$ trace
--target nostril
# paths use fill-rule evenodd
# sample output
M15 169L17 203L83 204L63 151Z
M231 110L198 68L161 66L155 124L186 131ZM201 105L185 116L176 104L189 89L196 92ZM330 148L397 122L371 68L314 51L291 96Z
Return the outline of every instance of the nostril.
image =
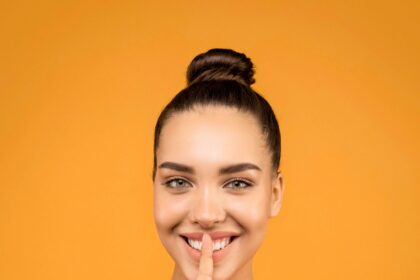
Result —
M203 228L212 228L215 224L223 222L226 216L225 212L222 205L217 201L211 200L213 201L201 201L197 200L195 205L191 208L189 218L192 223L200 225Z

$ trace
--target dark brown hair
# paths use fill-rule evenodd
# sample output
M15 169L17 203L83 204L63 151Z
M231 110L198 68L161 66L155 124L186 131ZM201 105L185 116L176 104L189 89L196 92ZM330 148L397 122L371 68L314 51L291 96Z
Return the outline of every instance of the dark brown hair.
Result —
M254 68L250 59L242 53L236 52L230 49L223 49L215 48L196 56L189 65L187 71L187 87L178 93L163 110L160 115L155 126L154 143L154 152L153 181L155 178L157 165L156 152L158 148L160 135L164 125L167 120L176 113L192 110L196 105L218 105L232 107L244 112L248 112L255 116L259 123L266 138L267 145L271 153L273 171L277 171L280 165L281 145L281 139L279 126L273 110L265 98L252 89L251 85L255 82L254 77Z

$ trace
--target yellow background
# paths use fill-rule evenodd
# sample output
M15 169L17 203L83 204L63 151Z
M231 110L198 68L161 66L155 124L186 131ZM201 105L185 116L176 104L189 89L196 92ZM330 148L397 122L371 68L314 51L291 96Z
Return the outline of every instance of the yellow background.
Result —
M0 280L43 279L169 279L173 264L156 235L152 214L152 146L155 121L164 105L185 85L185 69L194 56L213 47L231 48L247 54L256 65L255 88L269 100L278 116L283 138L283 153L281 169L284 173L286 189L282 211L270 224L268 235L255 259L255 279L420 279L419 166L419 56L420 44L419 3L404 1L69 1L3 1L0 9Z

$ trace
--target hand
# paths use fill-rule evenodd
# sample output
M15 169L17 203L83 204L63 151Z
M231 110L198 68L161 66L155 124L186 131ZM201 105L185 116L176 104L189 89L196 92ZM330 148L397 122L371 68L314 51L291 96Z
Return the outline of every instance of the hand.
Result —
M197 280L212 280L213 278L213 261L212 257L213 249L213 244L211 238L208 234L204 234L202 240L202 245L201 256L199 266L199 270Z

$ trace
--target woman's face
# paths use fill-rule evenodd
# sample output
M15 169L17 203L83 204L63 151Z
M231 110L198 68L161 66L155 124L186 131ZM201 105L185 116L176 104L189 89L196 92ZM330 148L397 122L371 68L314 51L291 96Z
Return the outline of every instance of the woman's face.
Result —
M188 279L196 279L200 255L198 248L203 233L209 233L213 240L214 279L227 279L240 278L251 271L251 260L264 238L269 218L277 214L280 207L282 191L282 183L281 174L273 173L270 154L264 137L257 121L252 115L238 111L233 108L218 106L197 107L193 110L176 114L169 119L164 126L160 136L159 148L156 152L157 164L156 176L154 182L154 215L158 233L163 244L176 263L176 270Z

